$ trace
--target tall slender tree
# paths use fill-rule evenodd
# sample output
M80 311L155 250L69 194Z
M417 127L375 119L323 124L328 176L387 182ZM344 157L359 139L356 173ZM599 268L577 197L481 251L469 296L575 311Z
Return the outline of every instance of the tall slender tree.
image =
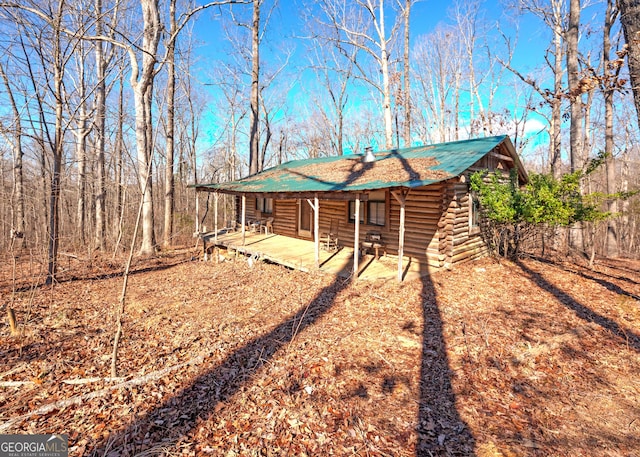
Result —
M389 32L385 14L388 6L384 0L358 0L347 6L342 4L341 0L322 0L321 6L327 22L330 26L340 31L340 35L333 38L333 44L344 50L344 54L349 54L348 49L354 47L374 60L383 81L381 81L364 67L358 59L358 54L353 60L355 66L358 70L359 77L366 82L379 93L382 98L382 111L384 123L384 129L385 147L390 150L393 146L393 130L390 70L391 44L401 21L396 21Z
M640 128L640 3L636 0L617 0L617 6L620 13L620 19L627 45L629 73L635 102L636 112L638 119L638 125Z
M317 14L315 10L316 5L312 3L312 8L307 10L305 16L307 27L311 32L311 38L309 42L309 64L315 75L321 88L312 88L311 93L322 119L323 124L320 128L325 132L330 132L330 147L324 152L342 156L344 152L345 113L349 99L349 89L354 77L354 64L359 50L355 47L337 47L333 45L340 35L340 30L335 23L325 23Z
M570 166L571 172L581 169L584 163L583 152L583 132L582 128L583 112L582 91L580 85L579 51L578 46L580 21L581 5L580 0L570 0L569 21L566 33L566 39L567 51L566 58L568 89L570 101Z
M580 85L579 52L578 48L580 21L581 5L580 0L570 0L569 19L566 35L566 51L568 94L570 102L570 126L569 145L570 171L574 172L581 169L583 165L583 112L582 92ZM569 230L569 243L573 248L582 249L584 240L582 224L578 224Z
M403 101L404 123L403 136L404 146L407 147L411 146L411 102L410 61L410 13L413 0L405 0L405 3L403 12L404 18L403 69Z
M602 60L604 73L601 84L604 94L605 116L605 149L606 157L605 161L606 179L606 187L607 193L611 195L616 192L616 169L613 152L614 148L614 107L615 85L609 76L613 76L617 81L617 72L619 68L612 67L611 62L611 33L613 25L618 15L618 11L614 4L614 0L607 0L603 33ZM605 251L608 257L617 257L619 253L618 248L618 237L615 222L611 217L607 221L607 229L605 241ZM617 203L615 199L611 199L608 203L608 210L611 214L615 214L617 210Z
M253 0L253 15L251 25L251 78L250 101L250 144L249 175L255 174L261 170L259 155L259 136L260 102L259 98L260 68L260 7L263 0Z
M95 245L101 251L105 250L106 219L106 185L105 162L106 104L106 72L105 43L99 39L95 44L96 85L95 92L94 139L96 166L95 199ZM103 0L94 0L96 34L102 37L104 25Z
M87 140L91 131L89 124L88 100L86 75L87 63L87 53L85 43L79 41L76 51L76 68L77 80L76 84L77 100L69 100L68 103L77 102L77 115L75 121L76 126L74 133L76 145L77 175L77 212L76 216L77 228L77 235L80 246L84 244L85 240L87 216L86 204L87 182L87 166L88 162L87 145ZM70 106L69 110L74 110Z
M565 70L565 33L568 17L565 0L551 0L547 2L539 0L519 0L511 7L519 11L530 13L541 20L548 27L552 34L551 42L545 52L545 63L551 69L553 76L553 89L549 90L538 78L523 74L508 61L498 57L500 62L520 79L534 89L551 109L551 114L548 118L549 126L549 147L547 157L547 164L553 176L558 177L560 170L562 139L561 129L562 121L562 103L564 91L563 87Z
M130 81L134 94L136 143L138 166L139 183L143 197L141 228L142 236L140 254L148 255L155 253L155 243L152 168L154 143L153 145L152 99L154 79L160 69L159 65L167 60L158 53L161 35L164 28L161 22L159 6L159 0L140 0L142 11L142 41L138 48L141 53L141 59L136 54L136 50L129 43L117 42L113 43L127 49L130 59L131 72ZM228 4L244 4L250 0L220 0L201 5L183 14L174 31L167 40L167 46L176 40L180 32L192 17L197 13L207 8ZM99 39L113 41L104 37L95 37Z
M167 47L167 89L166 93L167 101L166 138L165 190L164 209L164 229L163 246L170 247L173 233L173 219L175 192L174 173L174 159L175 139L174 135L175 125L175 94L176 90L175 53L175 40L171 40ZM176 14L176 0L170 0L169 9L170 33L171 37L175 32L177 27Z
M2 63L0 61L0 77L2 78L9 101L13 116L11 132L9 141L12 145L13 157L13 177L11 233L14 240L18 240L18 247L24 248L26 245L25 220L24 182L23 165L22 130L22 123L20 111L13 93L13 89L10 83Z
M441 142L454 140L458 140L459 128L459 112L461 76L463 61L462 45L458 39L458 35L454 27L441 25L429 34L417 37L413 52L413 70L416 96L420 109L416 109L414 120L414 128L418 137L425 143Z

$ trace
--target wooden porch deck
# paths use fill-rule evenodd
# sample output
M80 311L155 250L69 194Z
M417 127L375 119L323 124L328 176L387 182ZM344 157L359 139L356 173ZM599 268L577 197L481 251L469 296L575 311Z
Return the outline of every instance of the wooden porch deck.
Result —
M249 232L245 232L245 242L243 246L241 232L229 232L219 231L216 243L213 231L201 235L206 250L211 252L216 247L226 250L226 257L242 255L265 260L291 268L306 271L317 271L315 260L315 242L274 234L266 234ZM398 269L398 256L389 255L381 256L378 260L372 255L360 256L358 278L368 280L396 280ZM343 246L338 251L330 252L320 249L319 254L319 271L326 273L346 277L352 276L353 270L353 247ZM404 280L420 277L419 265L415 260L405 257L403 261Z

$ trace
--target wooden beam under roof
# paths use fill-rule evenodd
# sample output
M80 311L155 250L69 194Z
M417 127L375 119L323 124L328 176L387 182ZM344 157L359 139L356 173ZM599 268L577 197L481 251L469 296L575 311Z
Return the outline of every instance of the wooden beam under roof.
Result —
M507 162L514 163L514 161L512 157L502 154L497 153L495 152L491 152L489 155L492 157L502 160L506 161Z
M334 200L349 201L354 200L357 193L361 192L360 197L360 201L367 201L369 190L357 191L309 192L247 192L233 191L207 186L196 186L196 191L211 192L216 192L233 195L241 196L245 196L249 198L271 198L279 200L300 200L313 199L317 197L323 200ZM381 190L379 189L371 189L374 190Z

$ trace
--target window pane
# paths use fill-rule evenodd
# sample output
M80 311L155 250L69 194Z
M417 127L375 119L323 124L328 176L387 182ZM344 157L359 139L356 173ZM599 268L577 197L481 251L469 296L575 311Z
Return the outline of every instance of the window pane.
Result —
M371 201L370 203L369 201L368 222L369 224L376 225L385 226L385 202Z
M480 206L477 196L473 195L471 195L471 200L470 211L471 211L470 218L470 226L473 227L478 227L479 225L479 210L480 212L479 204Z
M256 210L261 212L262 213L267 213L271 214L273 211L273 199L271 198L265 198L259 197L261 198L256 198Z
M351 222L355 222L355 201L349 201L349 221ZM364 223L364 208L365 210L364 202L360 202L360 222Z

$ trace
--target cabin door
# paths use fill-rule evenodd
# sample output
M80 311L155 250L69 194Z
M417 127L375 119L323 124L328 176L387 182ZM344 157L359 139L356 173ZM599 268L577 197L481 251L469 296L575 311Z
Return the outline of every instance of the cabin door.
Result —
M313 238L313 225L314 217L313 212L311 206L306 200L298 200L298 236L306 238Z

